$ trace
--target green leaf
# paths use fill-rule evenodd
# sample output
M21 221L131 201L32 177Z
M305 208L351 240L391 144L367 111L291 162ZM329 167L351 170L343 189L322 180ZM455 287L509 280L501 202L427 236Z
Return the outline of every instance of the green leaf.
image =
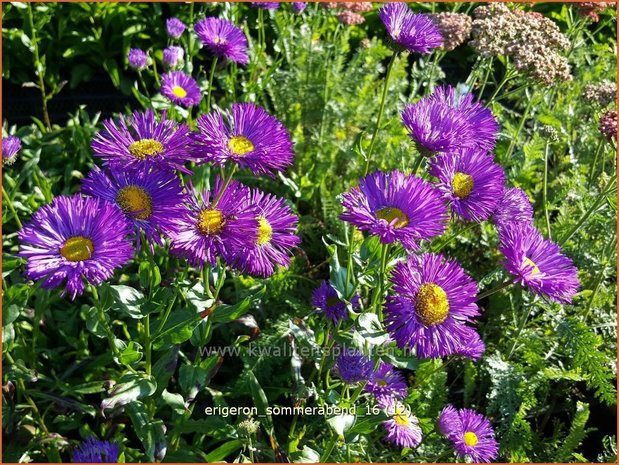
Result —
M220 361L220 357L216 355L208 357L206 360L201 361L199 365L182 365L179 370L179 385L182 392L186 394L187 401L190 401L194 399L196 394L206 385L209 378L213 376L213 371L217 366Z
M339 437L343 437L345 432L346 432L352 427L355 422L356 417L354 415L346 414L342 414L340 415L336 415L331 417L326 420L328 424Z
M156 389L156 384L154 378L138 374L130 373L123 376L114 387L107 398L101 402L101 409L104 410L126 405L138 399L152 395Z
M167 446L167 442L165 433L166 429L161 420L151 420L143 403L138 401L128 405L125 409L132 422L134 430L144 447L147 458L150 462L161 461L165 457Z
M171 393L164 389L161 394L161 397L164 403L172 408L177 415L182 415L186 411L185 402L183 396L179 394L175 393Z
M184 309L172 312L161 331L153 336L153 346L155 350L159 350L164 347L182 343L190 339L194 329L201 320L201 315L193 311ZM152 329L156 328L160 323L156 321L151 322Z
M234 305L223 304L218 306L209 317L213 323L225 323L237 319L248 311L255 296L248 296L240 302ZM260 292L264 295L264 287Z
M138 342L130 341L128 345L123 342L125 341L121 341L125 347L120 349L120 353L118 357L118 363L128 366L132 366L141 360L143 355L142 347Z
M17 319L19 315L21 310L19 306L13 304L2 309L2 322L3 326L9 325Z
M222 461L231 454L238 450L243 446L243 441L236 439L235 440L229 441L220 446L211 452L206 456L206 461L209 463Z
M177 430L182 433L196 433L207 434L212 437L219 440L234 438L236 438L237 434L236 430L233 426L228 424L219 416L210 416L205 419L195 420L191 419L185 420L177 427Z
M114 308L134 319L142 319L146 314L143 309L146 301L143 294L139 291L131 287L123 285L115 285L109 286L110 294L114 303Z
M254 374L251 370L247 370L245 373L252 397L254 401L254 405L256 406L263 425L270 436L273 436L273 423L271 415L269 415L267 410L269 405L268 400L265 393Z

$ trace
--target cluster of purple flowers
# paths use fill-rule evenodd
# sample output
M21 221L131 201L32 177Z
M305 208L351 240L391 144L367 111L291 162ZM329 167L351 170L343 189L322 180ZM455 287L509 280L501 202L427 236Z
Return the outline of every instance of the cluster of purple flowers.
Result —
M193 29L202 45L214 58L237 63L243 65L248 64L248 43L244 32L238 27L229 21L215 17L207 17L196 22ZM202 99L202 92L197 82L193 77L178 69L182 67L185 56L185 50L179 45L169 45L163 52L162 62L164 69L169 70L161 77L161 94L175 104L187 108L198 106ZM149 58L146 51L136 48L131 48L127 56L129 66L137 71L141 71L149 65ZM166 30L169 37L172 41L180 39L187 27L179 18L168 18L166 22Z
M105 121L103 130L95 136L91 144L94 154L103 161L104 168L94 167L83 182L81 194L58 198L38 211L19 234L21 245L20 255L28 259L26 274L32 279L43 280L43 287L54 288L66 281L66 291L74 298L84 291L84 280L95 285L111 277L113 271L133 258L133 241L139 249L143 239L152 247L165 245L163 236L171 240L171 251L198 266L215 263L218 256L242 272L261 277L271 276L277 266L289 266L290 252L301 240L295 235L297 218L283 199L245 186L229 178L216 180L214 188L197 193L190 183L182 184L178 173L192 174L185 164L214 162L220 165L230 163L249 168L256 173L274 174L290 165L294 156L289 134L280 122L253 104L236 104L229 116L229 126L199 125L199 133L191 133L189 127L148 111ZM221 113L212 113L204 117L204 121L223 121Z
M343 209L341 219L378 238L382 244L401 243L408 256L396 264L390 277L391 287L384 309L384 324L392 340L402 349L413 349L419 358L435 358L456 355L478 360L485 350L485 345L474 326L475 318L480 315L477 284L456 261L439 254L426 252L418 254L423 242L441 236L446 230L450 209L453 219L478 222L493 220L498 233L500 250L505 256L504 267L516 281L536 293L562 303L570 303L579 286L576 269L571 260L562 254L559 246L543 238L533 225L533 210L526 193L517 188L507 188L505 172L492 154L500 127L491 112L472 96L445 85L403 110L402 119L420 156L428 160L428 174L434 182L399 171L385 172L377 171L362 178L357 186L341 195ZM403 402L407 395L407 385L402 375L392 366L383 362L374 367L372 361L359 353L340 355L333 368L346 384L365 382L365 388L386 411L390 418L385 424L387 440L402 447L416 447L421 441L421 430ZM490 422L477 412L447 407L439 421L443 432L452 443L457 453L473 461L489 461L496 458L498 449ZM440 45L440 39L434 40L432 25L426 25L422 15L414 15L405 4L386 4L379 14L393 42L401 48L424 54ZM313 304L335 323L346 320L350 308L330 283L325 282L314 292ZM362 305L357 297L354 305Z

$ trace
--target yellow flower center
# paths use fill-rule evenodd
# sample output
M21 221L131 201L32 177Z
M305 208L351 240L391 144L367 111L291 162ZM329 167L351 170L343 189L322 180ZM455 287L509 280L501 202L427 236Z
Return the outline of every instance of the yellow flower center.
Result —
M399 229L405 227L409 224L409 219L403 211L398 208L394 207L386 207L382 208L376 212L376 216L380 219L384 220L393 225L394 228Z
M68 239L60 249L61 255L66 259L72 262L82 261L90 259L94 252L93 242L89 239L82 236L75 236Z
M431 326L442 323L447 318L449 311L449 303L445 291L438 285L430 283L425 283L420 288L417 295L416 304L416 311L419 318L425 326Z
M259 226L258 227L258 237L256 241L257 245L263 245L271 241L272 235L272 228L269 222L263 216L258 219Z
M454 195L461 199L464 199L468 197L472 191L474 186L474 182L473 177L467 174L460 172L456 172L452 180L452 188Z
M187 93L187 91L182 87L177 85L172 87L172 92L175 96L179 98L183 98L186 97Z
M463 438L464 442L467 446L472 447L476 446L478 442L478 438L476 434L473 432L469 431L464 433Z
M160 154L164 152L164 146L160 142L153 139L142 139L131 144L128 149L131 154L136 158L143 160L148 156L155 156Z
M396 424L407 426L409 425L409 415L405 408L403 408L403 407L399 405L395 407L394 418Z
M530 274L530 276L533 276L538 274L542 272L540 271L539 267L536 265L537 264L527 257L525 257L524 261L524 265L527 266L531 266L534 268L533 269Z
M217 36L213 38L213 42L216 44L225 44L226 42L226 40L224 38Z
M387 382L385 380L381 379L382 380L378 380L376 384L379 386L383 387L387 385Z
M205 235L214 235L219 234L222 230L225 224L225 219L221 211L214 209L206 209L201 212L198 219L197 227L200 232Z
M254 144L247 138L239 135L240 136L234 136L229 140L228 145L229 150L236 155L244 155L254 150L255 148Z
M152 201L150 195L143 189L137 186L131 185L120 189L116 198L116 201L125 212L130 213L136 218L142 220L148 219L152 213Z

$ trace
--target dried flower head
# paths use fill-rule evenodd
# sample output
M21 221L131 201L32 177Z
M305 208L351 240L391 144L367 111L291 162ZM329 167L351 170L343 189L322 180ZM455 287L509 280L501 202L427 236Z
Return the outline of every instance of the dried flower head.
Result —
M506 56L511 58L514 65L517 69L528 74L534 79L548 85L554 82L571 79L570 69L567 58L560 53L569 48L570 42L553 21L536 12L527 12L518 9L510 10L504 3L494 3L479 7L474 11L475 19L472 24L472 38L469 44L481 57Z
M599 13L603 11L614 4L613 2L580 2L576 4L578 12L580 16L588 19L593 22L599 22Z
M617 111L612 110L605 113L600 119L599 129L602 134L610 141L613 139L617 140Z
M468 39L470 35L472 26L472 21L471 17L465 14L453 13L440 13L428 15L438 28L444 39L443 49L449 51L454 49Z
M365 20L363 16L359 14L355 13L351 11L345 10L337 15L337 19L343 24L347 26L362 24Z
M596 103L603 107L605 107L616 101L617 97L617 84L609 80L603 80L603 81L586 85L583 94L585 100L590 103Z

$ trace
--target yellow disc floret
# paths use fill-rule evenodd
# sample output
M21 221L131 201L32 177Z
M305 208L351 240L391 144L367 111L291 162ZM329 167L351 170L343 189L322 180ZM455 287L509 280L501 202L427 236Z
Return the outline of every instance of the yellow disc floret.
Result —
M187 94L187 91L182 87L177 85L172 87L172 92L176 97L181 98L185 98Z
M142 139L131 144L128 149L131 154L137 159L144 160L146 157L159 155L165 151L164 147L162 143L153 139Z
M476 434L473 432L469 431L464 433L463 438L464 442L467 446L472 447L476 446L478 442L478 438Z
M270 224L267 219L263 217L259 217L258 222L259 223L258 230L258 237L256 241L256 245L263 245L271 241L272 235L272 228Z
M205 235L214 235L218 234L222 231L225 224L225 220L224 216L221 211L214 209L205 209L200 213L198 218L197 227L200 232Z
M94 252L93 242L89 239L82 236L75 236L68 239L60 249L60 254L69 261L74 262L87 260L91 258Z
M460 199L464 199L468 197L471 193L474 186L474 182L473 177L467 174L460 172L456 172L452 180L452 189L454 194Z
M228 143L228 148L233 154L241 156L253 151L255 148L254 144L247 138L244 136L238 135L231 138Z
M449 311L449 304L446 292L438 285L431 283L425 283L420 288L418 292L415 305L417 314L422 323L426 326L431 326L442 323L447 318Z
M393 225L394 228L399 229L405 227L409 224L409 219L405 213L401 209L394 207L387 207L379 209L376 213L376 216L380 219L384 220Z
M152 213L152 200L149 194L144 189L134 185L130 185L120 189L117 195L116 200L124 212L132 214L136 218L142 220L148 219Z

